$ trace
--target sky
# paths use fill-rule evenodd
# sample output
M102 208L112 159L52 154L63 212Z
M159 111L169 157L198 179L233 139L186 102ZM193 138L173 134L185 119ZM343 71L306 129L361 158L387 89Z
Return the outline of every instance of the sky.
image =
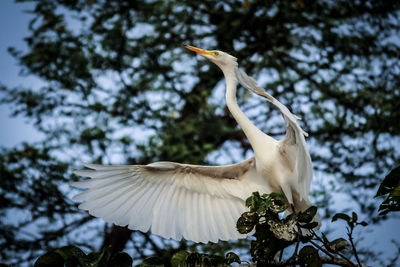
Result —
M22 77L19 75L20 69L15 59L8 53L7 49L11 46L20 49L26 49L23 38L28 35L28 26L30 15L23 12L32 5L26 3L22 4L16 4L11 0L0 0L0 84L8 86L20 86L18 85L39 87L41 82L38 78L32 77ZM30 142L39 141L45 137L35 129L32 124L21 117L11 117L13 107L9 104L4 104L0 106L0 122L2 126L0 133L0 147L6 147L11 148L25 141ZM366 239L362 242L370 246L374 246L388 257L393 256L396 252L395 248L389 239L398 237L400 232L398 229L400 219L393 219L382 223L374 228L371 232L364 230L359 233L357 237ZM336 232L345 238L345 230ZM368 217L363 219L368 221ZM345 227L338 227L343 229Z
M1 0L0 3L0 75L0 85L13 86L23 85L28 86L40 86L40 80L33 77L20 77L19 74L20 69L16 61L7 50L8 47L25 48L23 38L28 35L27 25L28 25L30 16L22 11L32 5L26 4L16 4L11 0ZM14 118L10 117L13 109L12 105L0 105L0 121L2 130L0 132L0 146L12 147L24 141L34 142L43 138L43 135L36 131L32 125L25 119L20 117Z

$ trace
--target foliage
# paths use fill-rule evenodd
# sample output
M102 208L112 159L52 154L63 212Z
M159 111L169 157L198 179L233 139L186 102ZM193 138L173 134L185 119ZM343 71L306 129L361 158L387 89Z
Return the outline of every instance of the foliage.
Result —
M137 262L149 256L171 255L182 249L202 251L215 250L215 255L222 255L220 246L227 250L247 244L223 242L216 246L167 241L151 235L105 225L77 209L69 199L73 192L68 183L76 178L70 170L82 167L79 162L146 164L160 159L194 164L229 163L242 159L251 153L249 143L225 107L220 86L222 75L216 67L183 51L180 44L187 43L209 49L220 49L237 57L240 67L259 80L261 85L302 118L302 125L310 135L309 142L315 170L326 180L334 178L334 184L357 202L362 213L376 221L374 201L370 201L371 189L379 184L379 180L400 158L395 149L399 134L400 101L399 46L392 36L399 36L399 1L330 1L265 1L251 0L203 1L89 0L18 0L29 4L31 19L25 50L10 48L10 53L19 61L22 75L38 77L41 85L9 86L2 80L0 88L0 102L11 105L14 114L31 122L46 138L41 142L0 150L0 180L0 253L2 262L18 265L32 261L45 251L51 251L68 243L96 251L110 244L119 249L129 249ZM277 138L283 135L284 125L279 113L259 98L249 98L239 89L238 98L240 106L260 129ZM314 194L321 211L329 218L334 213L329 185L323 184Z
M246 204L251 210L243 213L237 222L238 231L243 234L253 233L255 240L251 242L250 253L254 262L259 266L291 266L296 265L314 267L327 263L340 266L356 266L349 257L345 256L344 252L351 248L359 266L361 265L353 240L353 231L356 225L367 226L366 222L358 222L358 215L353 212L351 217L345 214L339 213L332 218L332 223L338 219L346 221L349 227L348 236L349 242L343 238L338 238L330 242L324 234L318 235L312 230L317 225L311 224L318 209L313 206L304 211L281 218L282 212L288 208L283 195L275 193L261 195L255 191L252 196L247 199ZM43 255L36 261L35 267L48 266L65 266L62 264L72 264L80 266L102 266L106 264L114 266L131 266L132 260L128 254L119 252L113 255L110 247L106 248L101 252L87 255L76 247L70 246L61 248ZM161 257L152 256L142 261L137 267L154 266L170 266L174 267L185 266L229 266L233 263L243 263L237 254L228 251L225 256L221 256L181 250L175 253L167 262ZM295 245L294 253L288 259L283 259L283 249ZM280 252L279 261L276 254ZM279 224L279 232L275 226ZM299 244L304 244L300 250ZM327 257L319 255L324 253ZM301 230L306 229L306 233Z
M237 228L240 233L247 234L255 230L254 236L256 237L256 241L252 241L250 251L254 261L261 264L267 265L274 261L275 255L277 252L292 244L295 239L299 237L298 235L299 227L303 227L300 223L306 223L305 227L309 229L317 226L308 227L316 212L316 208L312 207L304 212L297 215L294 213L286 217L281 219L280 213L284 211L288 208L287 204L283 195L277 193L267 194L260 196L259 193L253 193L253 195L246 200L246 204L251 210L242 214L237 223Z
M128 267L132 266L132 258L127 254L123 252L119 252L113 253L113 252L111 247L104 247L102 251L98 253L93 252L87 255L81 250L77 247L73 246L66 246L47 253L39 257L35 263L34 267L45 267L74 266L89 267L93 266L104 267L110 266L117 267Z
M241 264L240 258L234 253L232 252L227 253L225 257L213 255L206 254L202 254L195 252L180 251L172 256L170 263L171 267L176 267L189 266L187 267L196 266L225 266L229 265L234 262ZM152 257L145 260L137 267L154 266L165 266L161 258Z
M252 241L250 251L253 261L261 266L292 265L322 266L322 262L334 264L345 264L352 266L352 261L340 252L352 244L355 258L359 261L352 238L353 230L355 225L367 226L366 222L358 222L356 212L350 217L344 214L336 214L331 221L335 221L338 218L344 218L350 227L351 231L348 235L350 243L342 237L331 241L322 233L320 237L313 231L319 224L313 219L317 213L317 208L313 206L302 212L293 213L285 217L279 214L288 208L283 195L275 193L261 195L255 191L252 196L247 199L246 204L251 210L242 214L237 223L238 232L245 234L250 233L254 230L255 241ZM294 253L287 259L282 260L283 250L291 245L295 245ZM322 253L331 258L321 257L318 253ZM300 243L305 244L298 252ZM277 261L277 253L280 252L279 261Z
M384 215L390 212L395 211L400 211L400 166L395 167L385 178L381 184L377 192L375 197L378 197L387 195L387 197L382 203L379 208L380 212L380 215Z

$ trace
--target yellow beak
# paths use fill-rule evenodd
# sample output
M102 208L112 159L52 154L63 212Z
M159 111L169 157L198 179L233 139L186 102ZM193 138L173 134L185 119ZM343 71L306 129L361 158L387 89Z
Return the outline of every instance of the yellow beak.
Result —
M212 55L212 51L210 51L202 49L192 46L188 45L184 45L184 47L201 55Z

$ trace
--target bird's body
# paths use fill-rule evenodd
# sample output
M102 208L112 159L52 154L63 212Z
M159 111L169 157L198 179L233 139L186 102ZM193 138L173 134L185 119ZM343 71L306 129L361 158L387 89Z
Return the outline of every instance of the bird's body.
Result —
M79 207L98 217L115 224L146 232L151 228L152 233L168 238L179 240L183 238L197 242L214 242L242 238L246 237L236 231L236 221L245 210L245 199L257 191L261 193L282 192L296 211L301 211L311 206L308 196L312 175L311 161L304 137L306 134L297 123L298 118L277 100L260 88L254 80L238 68L236 58L220 51L208 51L189 46L184 46L209 59L222 69L226 82L226 103L231 113L246 135L254 151L255 156L240 163L224 166L200 166L167 162L157 162L146 165L111 166L103 165L85 164L89 169L74 172L78 175L92 178L74 183L76 187L88 189L74 197L74 199L84 201ZM286 136L279 141L265 134L254 125L240 109L236 100L236 92L237 82L257 94L265 98L280 110L286 122Z

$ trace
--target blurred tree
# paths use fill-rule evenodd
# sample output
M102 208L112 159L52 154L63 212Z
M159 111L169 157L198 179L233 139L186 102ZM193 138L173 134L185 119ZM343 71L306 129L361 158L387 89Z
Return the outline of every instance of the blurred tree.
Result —
M237 56L240 66L259 80L263 86L302 119L303 126L310 134L309 142L315 170L323 178L314 195L328 217L332 212L332 181L359 204L361 211L372 221L377 221L376 204L370 199L376 186L387 171L399 161L399 154L400 110L400 68L399 53L400 3L396 1L336 1L324 0L270 1L242 0L211 1L55 0L19 0L35 3L29 27L31 34L25 39L28 49L23 52L10 47L10 52L19 60L23 75L34 75L41 78L43 85L39 88L1 86L1 102L13 104L14 115L28 118L47 138L40 143L24 144L10 150L2 149L0 156L1 215L0 226L0 248L1 262L20 263L34 258L45 250L68 243L82 246L92 250L111 243L116 250L129 249L135 261L152 254L169 255L162 250L186 249L187 245L206 251L219 252L217 247L166 241L151 235L101 224L84 212L80 212L70 200L71 192L68 182L74 180L71 170L80 167L79 162L143 164L159 160L167 160L197 164L212 163L231 163L251 154L249 143L225 107L223 96L222 75L216 67L203 60L199 61L180 47L183 42L209 49L219 49ZM250 98L240 89L241 107L263 131L278 138L283 135L283 121L277 111L258 98ZM237 245L241 243L224 243L219 247Z

